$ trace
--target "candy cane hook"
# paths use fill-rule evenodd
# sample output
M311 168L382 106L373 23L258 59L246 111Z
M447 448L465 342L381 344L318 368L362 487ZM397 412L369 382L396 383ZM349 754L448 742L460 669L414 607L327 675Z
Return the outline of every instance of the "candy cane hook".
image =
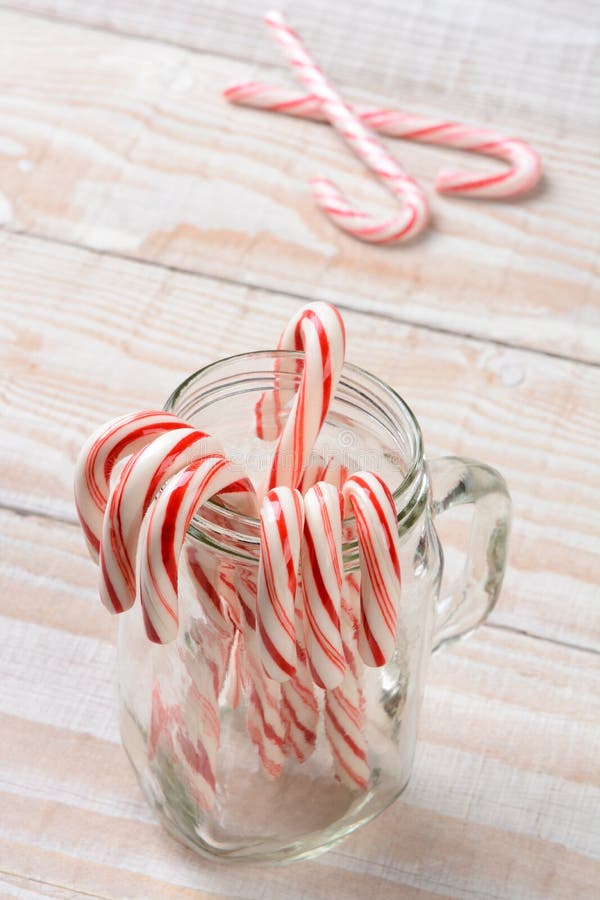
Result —
M402 210L397 214L382 220L359 210L346 199L329 179L319 177L312 180L313 196L318 206L342 230L363 241L379 244L391 244L414 237L425 228L428 220L428 203L420 187L385 149L376 136L341 98L307 52L298 36L287 24L283 16L276 11L265 15L265 22L306 88L317 97L324 114L356 154L376 176L403 204Z

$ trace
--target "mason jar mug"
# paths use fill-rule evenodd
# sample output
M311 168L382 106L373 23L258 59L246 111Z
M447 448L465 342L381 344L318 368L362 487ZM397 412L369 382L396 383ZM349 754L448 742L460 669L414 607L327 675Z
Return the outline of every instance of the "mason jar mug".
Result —
M482 463L454 457L425 461L420 427L408 406L393 389L360 368L347 364L312 457L314 463L378 472L391 488L396 507L402 583L395 652L381 669L364 665L356 651L360 562L353 518L344 520L344 585L341 622L347 666L342 684L330 691L317 687L299 671L306 666L299 646L298 675L283 685L266 678L249 634L210 614L210 601L244 607L248 616L255 601L259 553L259 521L227 508L214 497L194 517L186 535L179 584L179 629L176 641L166 645L151 644L146 636L139 604L120 617L118 649L122 739L146 797L170 832L194 849L213 858L273 861L299 859L320 853L384 810L402 793L410 776L428 660L433 650L466 634L486 619L496 602L505 567L511 503L502 476ZM301 355L277 351L246 354L223 360L196 372L176 389L164 408L203 430L218 435L227 456L258 480L267 469L274 444L257 438L254 417L256 400L275 386L295 391ZM443 579L443 554L435 528L436 517L463 503L471 506L470 538L461 574L448 590Z

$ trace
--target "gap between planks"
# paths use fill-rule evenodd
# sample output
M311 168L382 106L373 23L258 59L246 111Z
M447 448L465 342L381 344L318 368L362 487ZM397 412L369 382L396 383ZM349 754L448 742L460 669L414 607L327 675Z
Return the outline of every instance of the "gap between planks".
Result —
M197 278L209 278L216 282L236 287L259 291L274 296L281 296L303 303L315 302L315 298L302 293L286 289L272 287L257 281L241 280L201 270L191 269L112 250L94 247L74 241L48 236L24 229L12 228L3 224L0 228L0 233L34 239L46 244L93 253L103 258L136 263L146 267ZM476 343L533 353L541 357L582 365L594 369L600 369L600 362L585 359L528 345L490 337L483 337L470 332L414 321L376 309L364 309L359 304L345 303L335 300L334 305L341 310L360 314L396 324L450 337L458 337Z
M17 880L22 883L43 886L62 891L65 898L82 896L95 898L95 900L111 900L110 896L84 890L77 888L77 891L65 884L61 884L56 882L34 877L29 875L24 875L20 872L2 869L0 869L0 880L4 877Z

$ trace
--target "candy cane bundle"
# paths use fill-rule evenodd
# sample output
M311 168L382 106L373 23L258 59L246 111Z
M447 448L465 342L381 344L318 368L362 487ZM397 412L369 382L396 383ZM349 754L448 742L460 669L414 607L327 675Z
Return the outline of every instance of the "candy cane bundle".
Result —
M178 638L180 566L184 563L197 603L175 648L190 678L181 704L167 703L155 682L148 745L149 759L159 759L159 750L180 773L201 811L211 811L217 795L221 704L237 709L245 698L246 729L266 775L277 779L289 758L303 764L317 747L320 719L336 777L350 789L365 789L369 781L365 719L364 664L375 668L386 664L404 633L400 615L400 562L394 498L381 478L373 472L350 472L339 460L312 452L331 408L345 359L345 329L338 311L325 303L312 303L298 311L282 332L278 347L298 354L287 362L283 356L274 370L274 388L260 397L255 409L257 434L275 441L265 486L257 496L247 473L224 456L218 439L169 414L149 412L121 418L93 434L79 458L76 471L76 502L90 552L100 558L100 598L113 613L128 610L139 597L147 638L157 646ZM212 497L219 499L206 519L224 531L233 512L260 515L260 556L255 571L186 538L192 519ZM343 543L357 539L361 573L344 574ZM244 552L244 545L234 540L232 553ZM117 476L115 465L124 462Z

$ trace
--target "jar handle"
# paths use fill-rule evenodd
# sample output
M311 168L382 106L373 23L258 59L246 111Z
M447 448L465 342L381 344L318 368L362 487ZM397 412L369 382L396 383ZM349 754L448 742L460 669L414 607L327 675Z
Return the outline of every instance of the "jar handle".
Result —
M468 633L485 621L495 606L505 572L511 516L511 501L504 479L496 470L476 461L457 457L446 457L427 462L431 478L432 508L434 517L459 505L470 504L474 506L467 554L463 570L459 578L441 594L436 609L436 621L434 627L433 650Z

